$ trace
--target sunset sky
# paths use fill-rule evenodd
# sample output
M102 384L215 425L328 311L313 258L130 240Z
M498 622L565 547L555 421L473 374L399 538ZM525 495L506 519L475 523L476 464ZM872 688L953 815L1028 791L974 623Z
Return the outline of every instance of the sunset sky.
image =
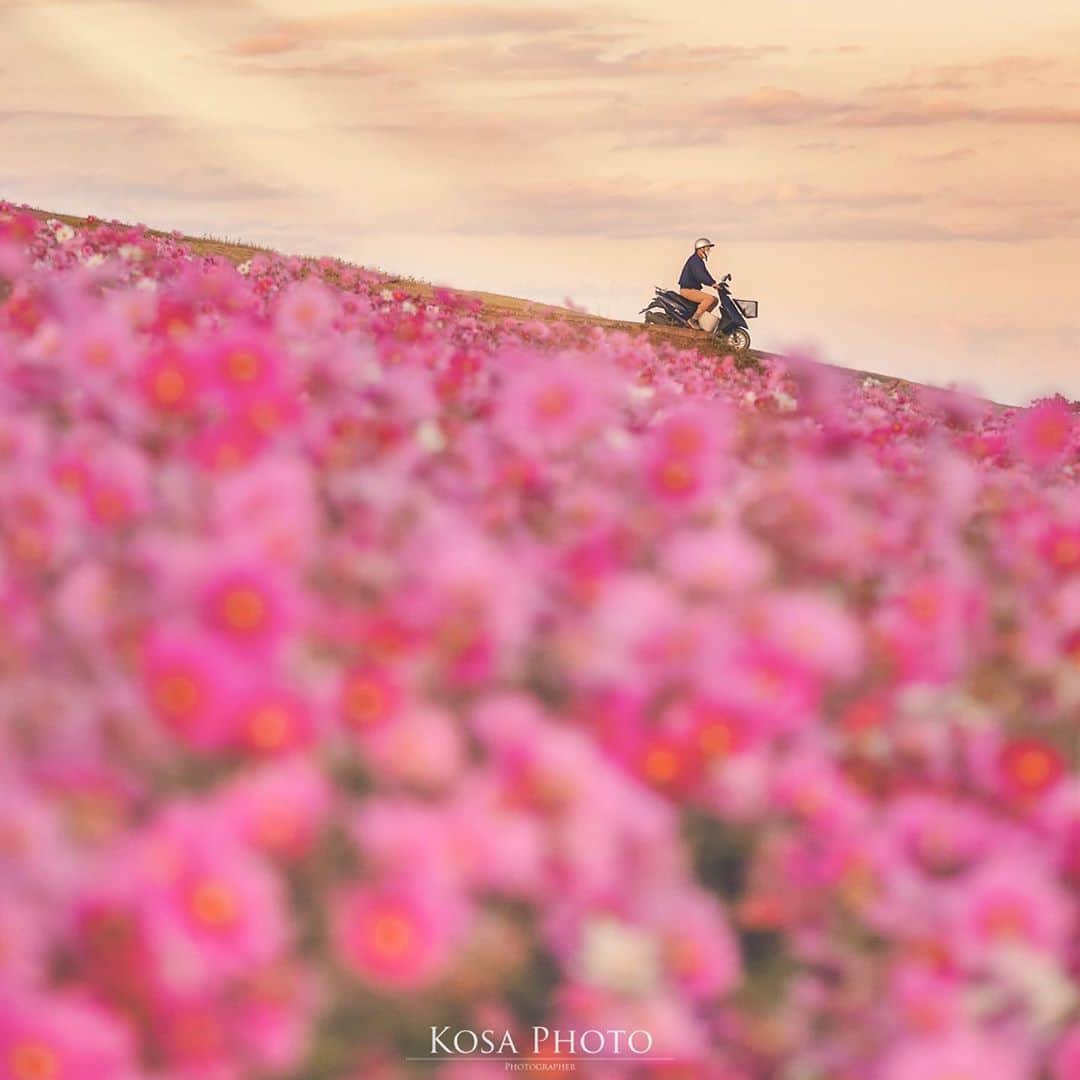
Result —
M717 240L711 268L734 273L737 293L761 300L754 342L767 349L814 343L825 360L942 383L956 381L1014 403L1057 390L1080 398L1080 7L1075 0L910 0L902 5L843 0L671 6L651 1L456 3L241 0L0 0L0 196L50 209L256 241L287 251L334 255L432 281L556 302L568 297L599 314L635 319L656 284L672 284L697 234Z

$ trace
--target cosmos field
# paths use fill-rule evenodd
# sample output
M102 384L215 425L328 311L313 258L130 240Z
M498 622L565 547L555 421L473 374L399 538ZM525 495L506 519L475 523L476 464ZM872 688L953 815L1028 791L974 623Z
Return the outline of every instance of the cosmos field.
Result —
M373 270L264 253L238 266L142 228L99 222L80 230L0 203L0 1074L3 1080L481 1078L503 1072L493 1061L409 1062L430 1052L432 1027L500 1031L646 1029L657 1060L575 1060L578 1076L755 1080L1075 1080L1079 1077L1080 641L1080 408L1060 397L1006 409L967 395L853 376L802 357L738 360L577 323L485 317L477 303L445 289L422 301Z

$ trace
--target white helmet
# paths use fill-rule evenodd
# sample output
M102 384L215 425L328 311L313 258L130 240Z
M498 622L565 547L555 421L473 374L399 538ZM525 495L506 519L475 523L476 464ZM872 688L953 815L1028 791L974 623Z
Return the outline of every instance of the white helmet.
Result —
M697 251L703 248L710 248L715 246L710 239L702 237L695 241L694 250Z

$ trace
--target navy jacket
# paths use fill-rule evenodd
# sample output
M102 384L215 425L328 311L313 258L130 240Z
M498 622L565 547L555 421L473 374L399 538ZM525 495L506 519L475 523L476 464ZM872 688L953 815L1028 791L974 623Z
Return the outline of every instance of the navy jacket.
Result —
M714 286L716 282L709 272L704 260L696 252L690 256L685 264L679 279L680 288L700 290L704 286Z

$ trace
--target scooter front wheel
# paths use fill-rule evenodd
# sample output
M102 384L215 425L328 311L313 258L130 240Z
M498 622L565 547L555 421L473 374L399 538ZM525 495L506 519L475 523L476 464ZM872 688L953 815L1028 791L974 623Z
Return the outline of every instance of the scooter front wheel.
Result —
M729 334L721 336L721 341L735 352L744 352L750 348L751 338L749 331L744 328L737 328Z

